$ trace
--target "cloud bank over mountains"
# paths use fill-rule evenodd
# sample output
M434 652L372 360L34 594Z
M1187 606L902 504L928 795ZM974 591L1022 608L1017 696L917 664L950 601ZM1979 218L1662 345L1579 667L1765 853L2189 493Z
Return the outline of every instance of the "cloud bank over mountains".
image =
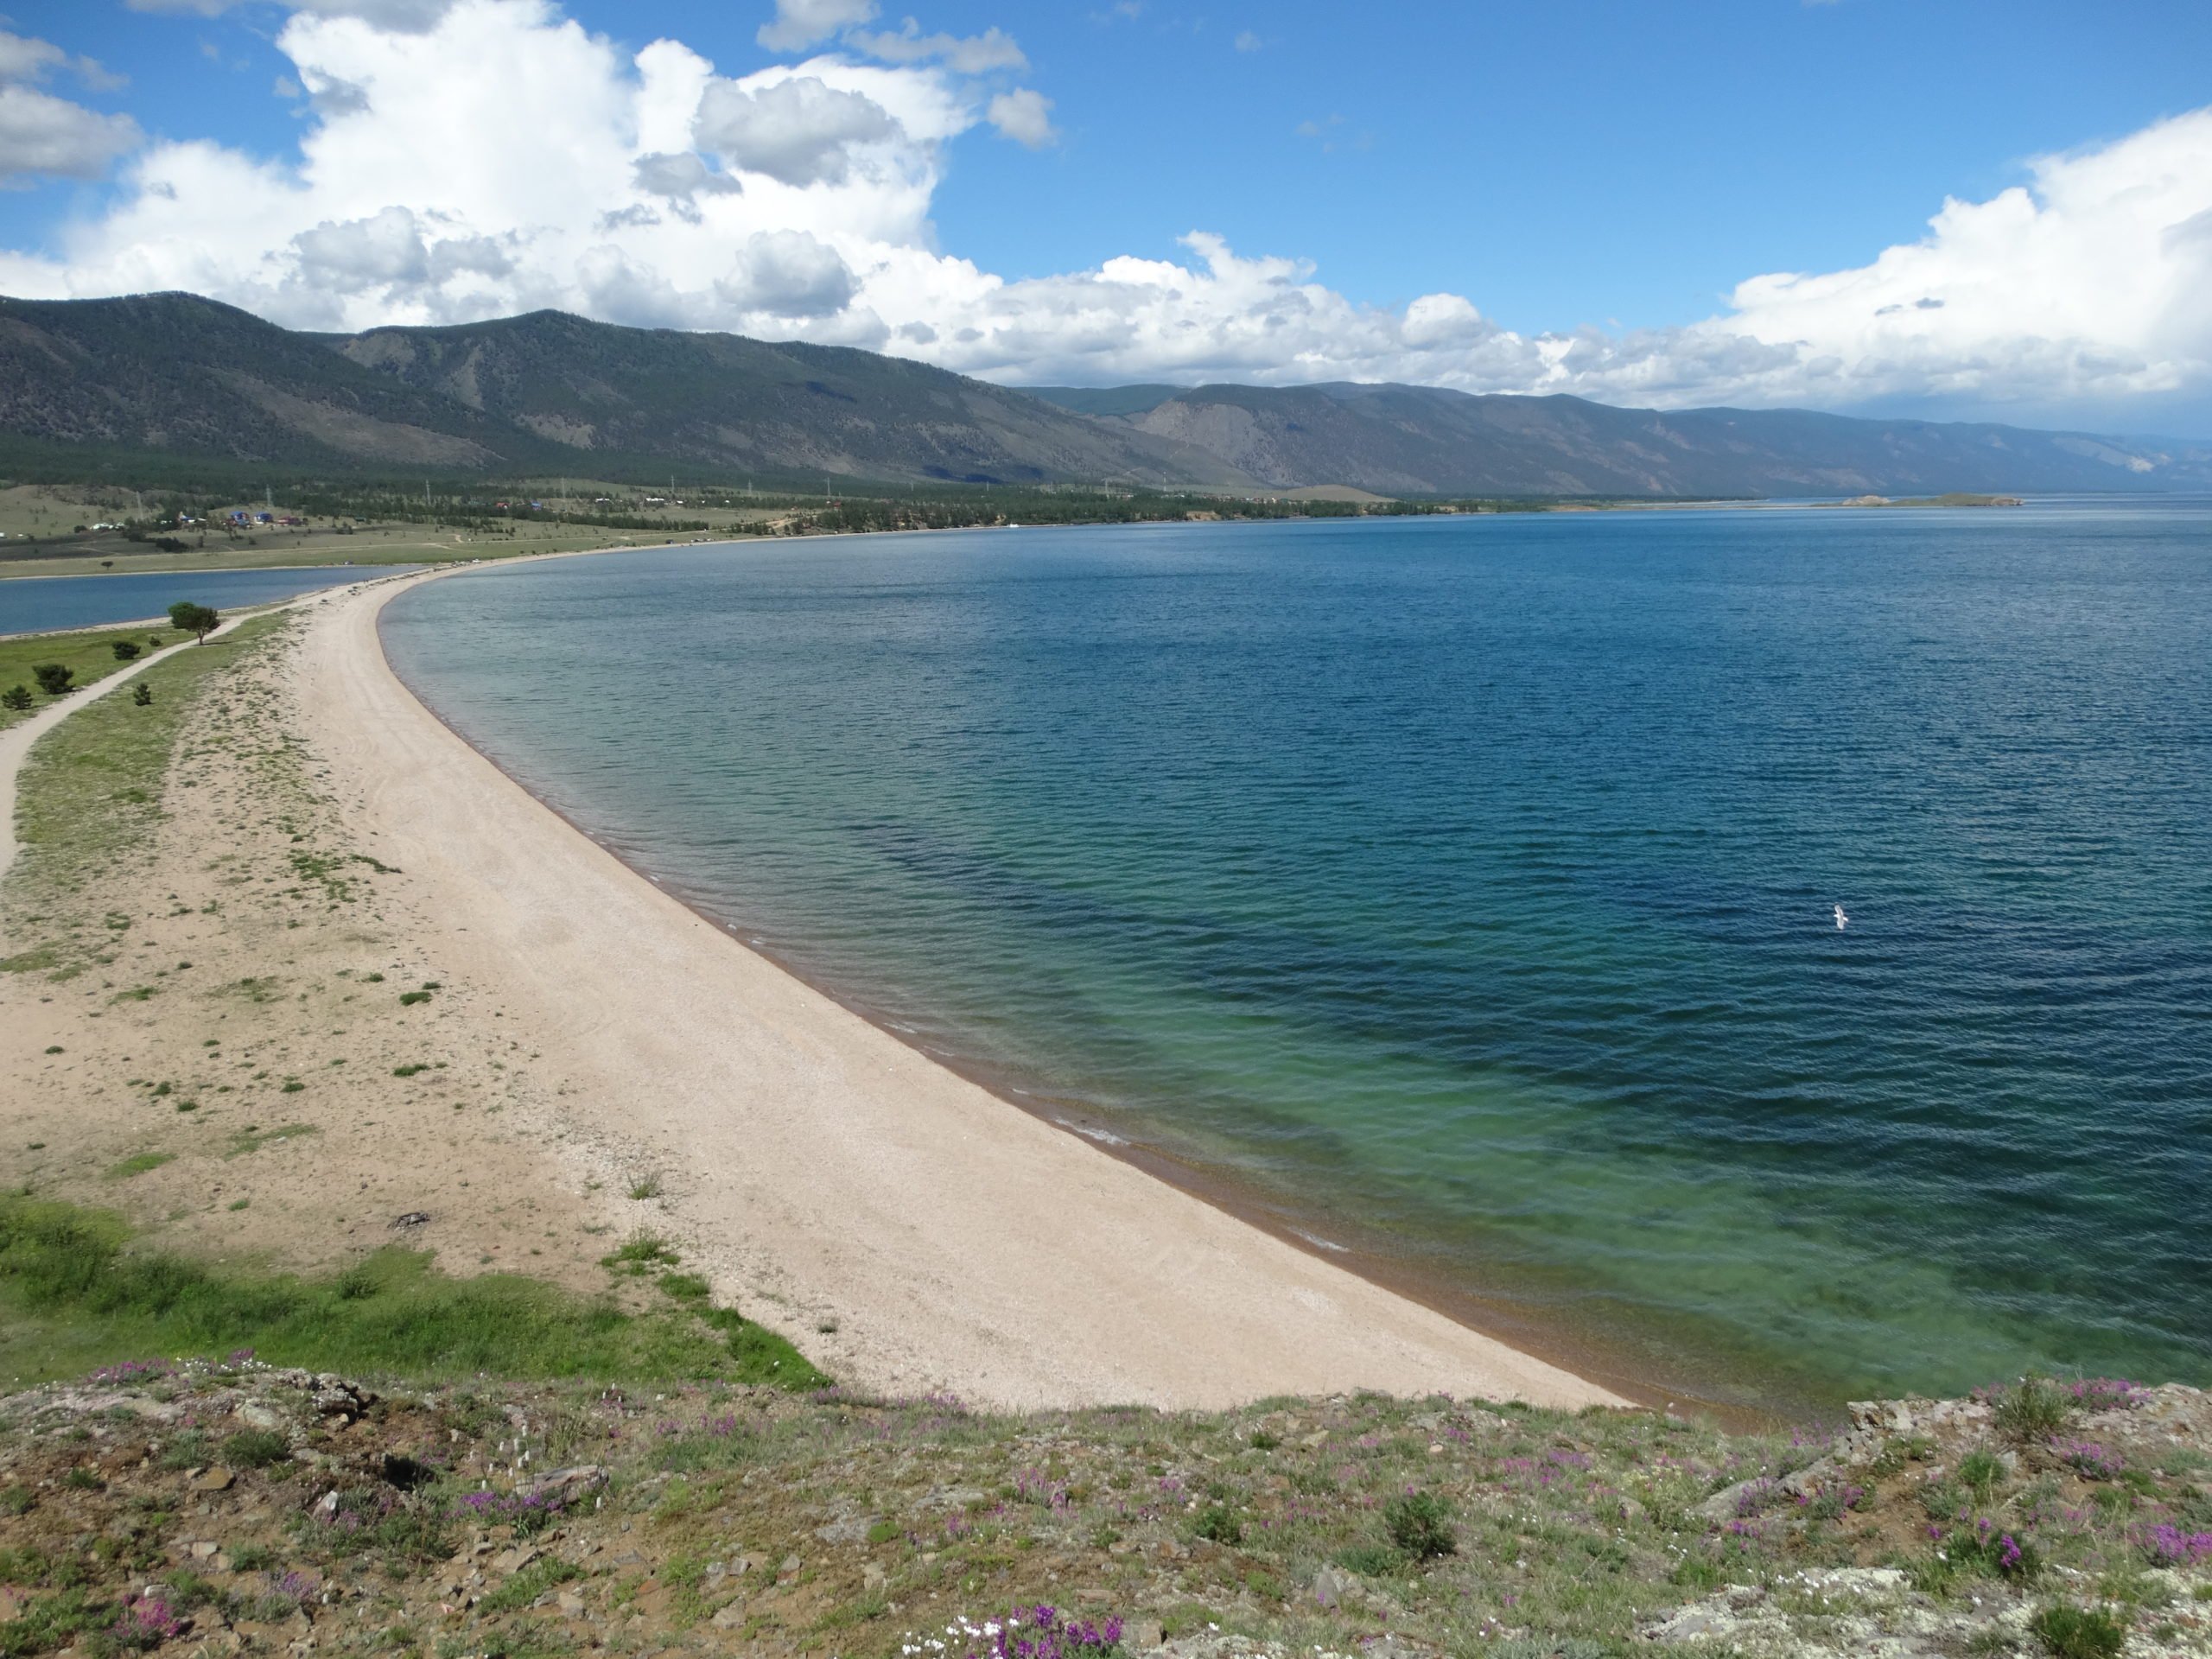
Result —
M1015 40L996 29L971 38L882 27L874 0L782 0L759 41L791 60L734 78L673 39L629 52L565 16L552 0L294 0L276 45L291 61L304 124L297 156L268 159L203 140L145 140L136 126L44 89L67 60L46 42L0 35L0 177L118 175L106 206L66 227L50 252L0 251L0 292L45 298L188 288L297 327L353 330L387 321L438 324L552 306L611 321L865 346L1009 382L1400 380L1475 391L1567 391L1619 404L1849 406L1917 400L1991 409L2150 403L2212 396L2212 108L2187 112L2092 149L2034 160L2026 183L1984 201L1946 200L1923 235L1849 270L1751 276L1717 315L1683 327L1528 334L1498 327L1466 296L1433 293L1397 308L1355 304L1298 258L1243 254L1201 228L1183 236L1178 258L1111 257L1092 270L1007 281L938 246L929 212L957 141L1055 143L1052 109ZM218 13L230 0L130 0L138 9ZM486 95L482 65L500 66L497 96Z

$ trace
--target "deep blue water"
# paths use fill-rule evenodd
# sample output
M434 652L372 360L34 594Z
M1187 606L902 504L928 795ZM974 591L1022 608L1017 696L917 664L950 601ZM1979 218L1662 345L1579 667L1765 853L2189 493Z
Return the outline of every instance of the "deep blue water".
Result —
M401 673L492 756L637 865L917 1042L1002 1078L1061 1116L1229 1172L1311 1235L1380 1250L1503 1313L1598 1344L1624 1371L1711 1397L1801 1404L1886 1389L1956 1389L2037 1364L2212 1381L2212 520L2200 503L1971 512L1711 512L999 532L642 552L456 575L395 601L385 635ZM1009 1199L1009 1232L1051 1223L1047 1197Z
M185 600L223 609L268 604L312 591L418 568L411 566L358 565L164 574L27 578L0 581L0 634L99 626L163 616L173 603Z

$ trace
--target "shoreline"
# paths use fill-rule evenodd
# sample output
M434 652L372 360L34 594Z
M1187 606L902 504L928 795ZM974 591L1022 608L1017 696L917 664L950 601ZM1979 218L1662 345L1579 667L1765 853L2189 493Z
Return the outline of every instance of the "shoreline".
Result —
M1307 1231L1281 1198L1219 1166L1186 1157L1166 1147L1080 1123L1081 1108L1046 1092L1019 1088L1006 1076L961 1055L919 1046L881 1014L752 939L736 925L712 914L664 879L624 856L493 760L410 685L408 691L452 736L571 831L741 950L818 995L922 1060L973 1084L1007 1108L1077 1142L1082 1151L1114 1160L1325 1265L1352 1275L1383 1292L1428 1309L1464 1329L1611 1392L1624 1403L1672 1412L1688 1408L1732 1428L1764 1423L1767 1414L1682 1386L1662 1389L1620 1368L1598 1346L1542 1326L1474 1292L1458 1289L1367 1243L1342 1243ZM1338 1222L1336 1230L1364 1232Z
M1366 1228L1338 1218L1330 1227L1351 1235L1351 1243L1323 1237L1306 1229L1319 1224L1295 1212L1287 1196L1241 1179L1231 1170L1150 1142L1084 1127L1082 1108L1040 1089L1018 1087L1014 1077L963 1055L921 1046L881 1014L753 939L739 924L721 918L664 878L629 860L483 751L388 663L386 668L415 702L458 742L569 830L741 950L828 1000L923 1061L969 1082L1008 1108L1078 1142L1082 1149L1119 1162L1319 1262L1439 1314L1454 1325L1607 1390L1623 1402L1670 1412L1688 1409L1733 1427L1745 1428L1773 1420L1772 1409L1720 1397L1689 1382L1659 1384L1637 1374L1599 1341L1447 1281L1363 1236ZM617 547L543 553L479 563L504 565L618 553L666 551L664 547ZM475 566L455 564L391 577L394 586L437 580ZM809 538L825 541L960 531L849 531Z
M791 974L616 857L484 758L409 690L385 658L375 619L392 595L451 572L433 570L313 601L298 664L327 755L353 752L385 833L443 891L437 909L457 935L495 933L535 944L489 975L507 1004L527 992L573 1008L582 1039L563 1064L651 1058L668 1103L623 1115L632 1151L655 1137L718 1202L664 1205L707 1259L746 1260L810 1302L846 1303L889 1339L849 1344L868 1381L953 1387L967 1396L1007 1405L1136 1400L1165 1406L1208 1406L1273 1394L1355 1389L1488 1394L1556 1404L1627 1404L1627 1395L1472 1327L1147 1168L982 1087ZM1028 1230L995 1198L932 1199L979 1182L993 1192L1075 1190L1077 1205L1055 1196L1052 1238L1011 1261L1001 1223ZM1011 1350L1001 1325L1055 1327L1071 1346L1097 1339L1102 1314L1113 1335L1094 1361ZM741 1193L748 1205L806 1213L823 1234L776 1245L729 1201ZM592 951L596 987L577 988L545 962L576 969L579 932L637 972L614 972ZM825 1156L856 1160L865 1191L847 1196L842 1224L819 1166ZM769 1081L809 1096L821 1116L759 1097ZM669 1048L674 1003L696 1014L696 1040ZM580 919L531 913L532 888Z

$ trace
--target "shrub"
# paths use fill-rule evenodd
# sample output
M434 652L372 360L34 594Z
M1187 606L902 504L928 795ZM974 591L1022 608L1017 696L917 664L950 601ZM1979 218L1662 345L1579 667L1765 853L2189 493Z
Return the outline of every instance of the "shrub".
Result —
M141 708L150 706L155 699L152 687L142 680L133 685L131 697L133 704Z
M262 1429L248 1429L232 1434L223 1441L221 1450L226 1463L245 1468L263 1468L288 1459L291 1452L285 1436L276 1431Z
M1370 1544L1351 1546L1339 1552L1336 1558L1338 1564L1363 1577L1382 1577L1397 1571L1402 1563L1402 1557L1395 1550L1385 1546Z
M416 990L402 993L399 997L400 1005L404 1007L413 1006L426 1002L431 1000L431 993L422 990Z
M1958 1471L1960 1479L1980 1497L1985 1500L2002 1484L2005 1471L2001 1460L1986 1448L1978 1448L1961 1460Z
M34 702L33 695L28 687L20 683L0 694L0 705L18 712L29 709Z
M1385 1530L1394 1548L1417 1560L1434 1559L1457 1552L1456 1534L1451 1523L1451 1510L1444 1500L1432 1493L1409 1493L1387 1502L1383 1513Z
M1999 1530L1985 1516L1970 1531L1962 1527L1944 1535L1938 1547L1949 1563L1962 1572L2023 1581L2039 1576L2044 1563L2032 1543L2021 1541L2012 1532Z
M32 672L41 690L49 696L57 697L66 695L73 690L74 670L67 665L60 664L35 664Z
M1242 1541L1244 1530L1243 1521L1233 1509L1225 1503L1215 1502L1206 1505L1198 1511L1193 1524L1193 1533L1200 1539L1226 1546L1235 1546Z
M142 648L134 641L124 639L111 641L111 651L116 660L124 662L135 660L141 653Z
M1992 1391L1993 1424L2002 1433L2023 1445L2047 1441L2068 1426L2077 1410L2077 1402L2068 1391L2048 1377L2030 1376L2012 1386Z
M2055 1604L2040 1611L2031 1622L2031 1629L2055 1659L2117 1659L2126 1647L2126 1628L2117 1618L2101 1609L2083 1609L2066 1604Z

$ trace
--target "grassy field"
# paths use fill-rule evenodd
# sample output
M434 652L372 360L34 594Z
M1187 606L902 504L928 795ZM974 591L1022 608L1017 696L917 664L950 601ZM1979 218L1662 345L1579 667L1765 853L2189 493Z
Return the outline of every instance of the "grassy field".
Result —
M671 1294L642 1309L575 1295L514 1275L486 1274L460 1281L439 1274L428 1254L395 1248L376 1252L342 1274L320 1280L247 1271L225 1273L166 1251L127 1249L127 1230L115 1217L16 1195L0 1198L0 1373L13 1388L79 1373L126 1355L251 1350L272 1363L383 1375L400 1372L427 1381L488 1373L513 1380L588 1377L603 1383L702 1380L804 1389L829 1382L782 1338L701 1299ZM635 1240L609 1257L612 1287L631 1282L639 1256L673 1255L652 1240Z
M149 652L158 643L174 643L181 637L170 631L138 628L73 632L0 639L0 692L20 684L31 691L36 702L30 709L16 710L0 704L0 731L28 717L55 701L39 690L33 671L39 664L58 664L72 669L75 688L91 685L126 665L112 647L120 641Z
M51 972L99 957L105 943L99 926L70 902L90 880L132 850L145 849L160 818L162 782L196 696L243 652L257 649L287 622L281 613L250 620L229 632L148 667L141 676L154 700L143 707L122 694L102 698L62 722L35 747L18 776L16 833L22 851L0 897L7 907L11 939L37 943L0 968L22 965L25 957Z
M645 516L713 524L710 531L620 530L520 520L483 531L400 523L365 525L342 531L334 523L321 521L302 528L256 525L238 533L213 526L181 532L188 548L171 554L116 532L74 535L75 525L119 521L135 510L128 492L69 491L22 486L0 490L0 578L70 575L178 573L214 569L257 569L352 563L367 566L439 563L589 549L710 540L747 532L776 514L764 510L709 508L639 509ZM203 516L219 521L227 505L195 508ZM575 480L580 493L600 487L586 480ZM40 537L34 552L25 538Z
M170 555L117 538L114 545L102 544L36 558L10 558L0 543L0 578L74 575L181 573L212 569L343 565L374 566L445 563L601 548L684 543L723 538L729 531L668 535L572 525L520 524L512 535L430 531L420 526L396 526L340 536L325 531L264 532L250 546L209 538L207 546Z

